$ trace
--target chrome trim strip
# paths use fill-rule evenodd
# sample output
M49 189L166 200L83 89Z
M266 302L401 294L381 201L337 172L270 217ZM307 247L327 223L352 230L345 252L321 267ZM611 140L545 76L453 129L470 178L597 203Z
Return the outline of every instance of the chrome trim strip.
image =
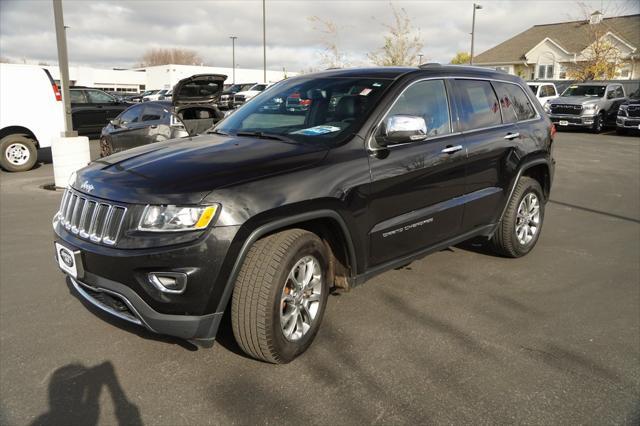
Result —
M105 289L92 287L78 281L69 275L69 277L74 287L82 297L96 307L106 312L119 318L138 325L148 327L139 317L138 313L128 300L123 296L117 293ZM97 300L90 295L82 288L84 286L90 288L94 291L100 292L104 292L113 296L120 298L134 314L137 317L133 318L115 310L112 308Z

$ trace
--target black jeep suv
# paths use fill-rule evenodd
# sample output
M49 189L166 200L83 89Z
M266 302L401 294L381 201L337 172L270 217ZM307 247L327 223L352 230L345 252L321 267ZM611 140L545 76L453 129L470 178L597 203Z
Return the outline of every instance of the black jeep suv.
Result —
M288 79L263 92L205 134L131 149L95 161L72 177L53 222L57 261L79 295L99 308L158 333L205 341L214 339L224 311L230 307L233 332L241 348L256 359L285 364L304 351L316 335L332 288L351 288L384 271L403 265L421 256L474 237L485 236L501 255L521 257L532 249L539 238L554 171L551 147L555 129L521 78L478 68L431 65L420 68L386 68L335 70ZM286 100L295 93L308 103L304 114L286 109Z

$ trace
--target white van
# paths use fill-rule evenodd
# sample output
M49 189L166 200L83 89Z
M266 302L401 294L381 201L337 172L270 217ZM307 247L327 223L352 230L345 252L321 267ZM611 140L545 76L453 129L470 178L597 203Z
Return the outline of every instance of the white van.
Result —
M37 161L37 149L50 147L53 139L59 137L64 130L63 104L60 91L47 70L41 67L32 65L0 64L0 166L5 170L13 172L24 171L31 169Z

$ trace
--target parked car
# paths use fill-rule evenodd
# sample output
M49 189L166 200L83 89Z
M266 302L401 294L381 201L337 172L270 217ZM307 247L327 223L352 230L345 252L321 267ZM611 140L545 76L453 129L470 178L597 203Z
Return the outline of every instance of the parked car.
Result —
M101 156L105 156L131 148L181 137L192 136L204 132L224 117L216 105L226 75L200 74L182 80L175 85L175 94L170 101L152 101L133 105L119 115L103 128L100 140Z
M257 83L245 83L243 84L237 84L229 85L221 94L218 105L222 109L226 109L233 108L233 97L236 93L248 90Z
M376 275L474 237L486 237L497 252L508 257L522 257L533 249L541 233L554 172L552 149L554 127L521 78L500 72L470 67L429 65L418 68L380 68L332 70L283 80L217 124L211 133L192 138L167 141L112 155L81 169L72 179L53 222L57 262L80 297L111 314L156 332L205 342L214 339L226 308L238 346L252 357L277 364L289 362L308 348L319 328L332 288L350 289ZM312 101L306 113L264 111L263 106L296 93Z
M70 87L70 95L73 129L77 131L79 135L98 135L103 127L110 121L131 105L131 103L121 101L101 90L85 87Z
M64 129L62 97L56 84L47 70L39 66L7 64L1 63L0 68L0 165L2 169L12 172L17 172L29 170L36 164L38 157L38 149L50 148L53 139L58 138Z
M126 92L110 91L106 91L106 93L112 96L118 100L120 102L130 102L126 99L134 95L130 92Z
M558 92L556 87L554 83L529 82L527 84L534 94L538 99L543 106L549 101L554 99L558 97Z
M271 85L267 84L260 83L252 86L247 90L240 91L234 94L233 99L233 107L236 108L242 105L266 89Z
M628 132L635 132L640 131L640 89L638 89L629 96L628 100L622 103L619 107L616 122L616 130L618 134L625 134Z
M148 90L139 94L127 97L126 100L127 102L136 103L142 102L142 99L146 96L148 96L158 92L158 90Z
M143 95L142 102L155 101L160 100L171 90L169 89L161 89L163 90L158 90L148 95L144 96Z
M172 100L173 90L174 89L169 89L166 93L158 97L158 101L159 100L171 101Z
M549 115L553 123L561 128L570 126L587 128L596 133L601 132L606 125L615 123L619 105L625 101L626 97L623 86L618 83L606 83L591 82L570 85L558 98L550 101L544 106L545 110Z

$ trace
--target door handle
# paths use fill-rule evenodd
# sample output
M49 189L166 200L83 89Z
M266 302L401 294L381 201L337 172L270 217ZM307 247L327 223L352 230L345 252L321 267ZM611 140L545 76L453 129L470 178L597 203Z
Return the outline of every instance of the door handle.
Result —
M463 146L461 145L458 145L454 146L447 146L446 148L442 149L441 153L450 154L454 153L463 149Z
M150 125L149 128L152 129L157 129L158 127L158 125Z
M510 140L521 137L519 133L510 133L505 136L504 135L504 139Z

